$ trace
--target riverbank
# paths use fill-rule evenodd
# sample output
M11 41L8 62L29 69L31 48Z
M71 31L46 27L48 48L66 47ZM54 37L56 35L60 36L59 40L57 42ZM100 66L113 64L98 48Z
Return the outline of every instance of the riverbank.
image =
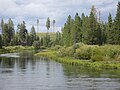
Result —
M73 51L68 50L68 52L66 50L63 50L63 48L61 48L59 50L54 50L54 49L46 50L35 54L35 56L39 56L39 57L47 57L47 58L57 61L57 62L60 62L60 63L65 63L65 64L74 65L74 66L84 66L89 68L94 68L94 69L120 69L120 62L119 62L119 52L117 52L115 50L119 51L119 48L118 48L119 46L116 47L117 49L113 48L113 47L115 47L115 46L88 46L89 45L85 46L85 45L81 46L75 50L75 52L74 52L74 57L72 55L70 56L70 55L66 55ZM112 51L110 53L113 53L114 54L109 56L109 55L107 55L109 53L107 52L108 48L112 50L114 50L114 53ZM91 47L91 49L89 48L88 52L85 52L85 50L83 50L83 47L84 49L88 49L87 47ZM80 57L81 55L80 54L82 53L82 58L80 59ZM95 49L95 51L93 51L93 48ZM103 52L106 54L106 55L103 54ZM93 53L95 53L94 55L92 55ZM117 60L113 60L117 58ZM82 52L81 52L81 50L83 50ZM83 54L83 51L84 51L84 54ZM113 56L110 58L110 56ZM66 48L67 50L68 48ZM80 51L81 53L79 53ZM90 52L92 52L92 54ZM76 56L76 54L78 55ZM75 57L77 57L76 59ZM108 48L105 47L108 47ZM79 49L79 52L78 52ZM98 49L96 50L96 49ZM107 49L105 50L105 49ZM90 51L90 50L92 50ZM99 51L99 50L101 50ZM95 51L97 51L95 52ZM63 52L61 53L61 52ZM112 57L114 57L112 58ZM69 48L70 48L70 47ZM85 48L86 47L86 48ZM65 49L65 48L64 48ZM103 51L102 51L103 50ZM89 52L89 53L88 52ZM66 54L67 53L67 54ZM61 55L62 54L62 55ZM89 56L90 55L90 56ZM84 58L83 57L84 57ZM83 59L82 58L83 58ZM87 58L88 58L88 59Z
M34 50L34 47L32 46L8 46L6 47L2 47L4 48L0 49L0 54L8 53L17 52L25 50Z

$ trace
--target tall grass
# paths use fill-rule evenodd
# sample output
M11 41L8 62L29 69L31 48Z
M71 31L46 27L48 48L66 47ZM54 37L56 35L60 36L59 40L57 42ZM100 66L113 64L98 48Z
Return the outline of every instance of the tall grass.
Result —
M0 49L0 53L7 53L16 52L24 50L34 50L34 47L32 46L8 46L6 47L2 47L4 48Z
M83 67L86 67L90 69L120 69L120 64L118 64L116 65L115 63L107 64L109 63L99 62L93 62L86 60L80 60L69 57L59 57L57 51L49 50L46 51L37 53L36 52L35 56L47 57L48 58L58 62L71 65Z
M58 56L63 57L73 57L80 60L89 60L94 62L98 62L102 61L103 63L103 61L107 63L108 61L108 63L112 62L116 63L114 62L120 62L120 46L118 45L106 45L102 46L94 45L74 45L71 47L67 47L69 48L63 47L60 49L59 48L58 55Z

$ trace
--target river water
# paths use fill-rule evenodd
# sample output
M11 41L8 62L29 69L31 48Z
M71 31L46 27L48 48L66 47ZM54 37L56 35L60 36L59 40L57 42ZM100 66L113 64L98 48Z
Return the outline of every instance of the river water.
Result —
M77 67L63 64L44 58L33 57L33 53L32 52L24 51L25 52L17 53L1 54L0 57L0 90L120 90L120 71L118 70L90 70L89 68L81 67Z

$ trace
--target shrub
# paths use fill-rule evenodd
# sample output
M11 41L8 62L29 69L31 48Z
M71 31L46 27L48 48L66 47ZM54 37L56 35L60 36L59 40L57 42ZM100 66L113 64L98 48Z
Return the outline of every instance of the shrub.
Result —
M64 57L68 55L65 47L64 47L59 50L57 55L61 57Z
M86 46L82 46L82 47L77 49L75 55L74 53L74 57L77 59L88 60L91 58L92 51L91 53L91 47L89 47L85 45Z
M46 47L45 46L41 46L40 49L46 49Z
M58 45L55 46L51 49L55 50L59 50L62 46Z
M91 55L91 59L93 62L100 61L104 61L104 56L100 55L93 55L92 57Z
M73 45L73 48L76 49L83 46L85 44L81 43L77 43Z
M34 41L33 44L35 50L41 49L40 48L40 42L38 41Z

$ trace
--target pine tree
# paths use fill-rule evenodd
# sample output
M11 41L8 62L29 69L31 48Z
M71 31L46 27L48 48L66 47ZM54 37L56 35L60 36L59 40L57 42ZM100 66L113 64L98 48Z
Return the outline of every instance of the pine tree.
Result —
M19 32L19 38L21 45L27 45L27 34L28 34L25 24L24 20L23 23L22 23L18 26Z
M102 40L102 44L108 43L107 42L107 37L108 33L107 30L106 26L107 28L107 23L102 22L100 25L101 29L102 34L101 32Z
M2 47L2 36L0 34L0 50Z
M55 43L56 45L60 45L61 40L61 36L60 32L56 32L56 36Z
M88 40L90 41L87 43L92 45L97 43L97 38L96 34L97 36L96 24L97 22L93 12L91 11L89 18L89 27Z
M46 35L43 39L43 46L48 47L50 42L50 35L46 34Z
M82 21L79 16L78 13L76 13L74 23L75 36L75 43L82 42L82 25L81 21Z
M115 40L115 44L120 44L120 2L118 2L117 8L117 12L115 18L114 23L113 27L114 25L115 34L115 38L114 36Z
M114 44L114 32L113 28L112 17L110 13L109 12L108 20L107 31L106 29L107 33L107 43L110 44Z
M102 31L99 23L97 23L96 29L97 33L96 34L97 40L96 44L98 45L102 45Z
M67 19L67 21L64 26L63 33L63 35L64 45L69 46L71 45L71 40L70 42L71 38L71 34L72 22L71 24L72 20L70 14Z
M56 21L54 19L53 21L53 31L54 33L55 25Z
M83 38L82 36L83 40L82 39L83 43L88 44L89 42L89 36L88 38L89 34L89 17L87 16L83 19L82 17L82 34Z
M2 17L1 22L1 26L3 29L4 23L4 21Z
M71 29L71 33L70 38L71 36L70 40L71 38L70 42L71 44L69 45L72 45L76 43L76 35L75 28L74 19L71 20L71 26L72 24Z
M30 44L31 46L36 39L36 34L34 26L32 26L30 34L30 42L31 42Z
M47 33L49 33L50 24L50 20L48 16L46 23Z
M13 22L11 19L11 17L8 21L8 25L9 37L9 43L11 43L15 34Z
M13 36L13 40L11 41L11 45L13 45L14 46L19 44L18 39L18 34L17 34Z
M5 23L3 26L2 31L3 42L4 46L8 46L9 44L9 33L8 28L8 24Z

